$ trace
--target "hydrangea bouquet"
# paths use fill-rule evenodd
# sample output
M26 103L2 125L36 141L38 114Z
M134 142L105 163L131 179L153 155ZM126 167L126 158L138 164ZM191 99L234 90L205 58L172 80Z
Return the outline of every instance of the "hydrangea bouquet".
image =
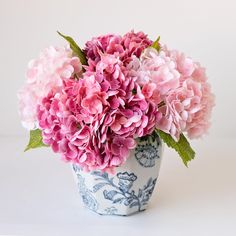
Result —
M77 164L86 171L101 170L105 172L113 171L117 167L125 163L131 150L135 148L139 138L146 136L157 135L170 147L175 149L182 159L185 165L193 158L195 154L186 138L198 138L208 131L209 120L214 102L214 97L211 91L204 68L197 62L175 50L171 50L161 43L159 38L155 41L150 40L144 33L131 31L123 36L110 34L94 38L86 43L82 50L73 39L58 32L68 43L65 47L49 47L43 50L38 59L30 61L26 75L27 81L18 93L20 114L23 126L30 130L30 138L29 143L25 150L45 146L51 147L53 151L60 154L63 160Z

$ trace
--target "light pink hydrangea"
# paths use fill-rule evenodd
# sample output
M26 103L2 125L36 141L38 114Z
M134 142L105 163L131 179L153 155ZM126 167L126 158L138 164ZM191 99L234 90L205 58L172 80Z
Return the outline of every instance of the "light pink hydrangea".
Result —
M201 67L199 63L195 63L192 59L177 51L168 51L165 46L164 49L159 52L153 48L149 48L144 51L140 59L133 57L133 59L128 66L131 75L135 78L137 82L142 88L142 93L145 97L147 99L151 100L157 104L162 116L157 122L157 127L163 131L170 134L177 142L182 132L187 132L190 138L194 138L199 137L206 132L209 126L209 119L214 102L214 98L212 94L205 74L205 70Z
M138 57L133 57L133 59L128 66L129 69L132 76L136 78L137 82L142 88L142 92L145 97L149 99L154 101L155 103L159 103L161 98L165 96L170 91L175 89L179 86L179 82L180 74L177 70L175 61L166 55L164 51L159 52L155 49L150 47L150 48L145 49L139 61Z
M172 123L173 129L173 134L177 129L175 137L178 139L180 132L186 132L190 138L199 138L208 131L210 124L210 118L214 104L214 96L207 81L207 77L205 73L205 69L197 62L195 62L190 58L185 56L184 54L175 50L168 52L169 56L176 61L177 68L180 74L180 84L179 88L175 90L172 94L166 97L166 104L168 107L168 112L164 113L166 118L168 119L172 116L171 120L177 117L179 119Z
M171 134L177 141L181 132L186 131L188 122L192 122L192 117L195 113L201 109L201 98L202 94L201 89L197 83L190 79L183 82L182 86L167 95L164 100L165 104L159 110L164 114L157 127L166 132Z
M28 68L26 75L27 79L26 84L20 89L18 93L19 105L19 111L23 126L29 129L33 129L37 128L37 121L36 112L37 106L46 95L51 91L55 92L59 90L63 87L63 80L71 78L74 74L81 75L82 70L82 66L79 59L72 55L72 50L68 47L50 47L43 50L38 59L33 60L29 63Z

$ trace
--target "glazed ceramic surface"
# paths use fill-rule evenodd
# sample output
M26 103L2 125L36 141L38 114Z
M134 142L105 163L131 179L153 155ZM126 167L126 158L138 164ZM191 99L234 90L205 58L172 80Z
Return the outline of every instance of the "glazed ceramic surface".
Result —
M158 136L150 136L139 139L137 147L131 152L129 157L124 165L116 168L113 174L99 171L85 172L77 165L73 164L73 171L78 185L78 189L83 202L86 207L93 211L103 215L122 215L124 216L145 210L148 202L153 192L158 177L163 150L162 143Z

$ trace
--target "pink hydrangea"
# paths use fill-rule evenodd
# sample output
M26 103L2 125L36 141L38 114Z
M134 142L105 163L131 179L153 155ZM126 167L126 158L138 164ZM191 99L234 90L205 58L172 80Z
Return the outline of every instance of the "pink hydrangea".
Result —
M201 88L201 92L202 92L200 109L193 114L191 118L187 123L185 131L187 132L189 137L192 138L198 138L207 133L210 126L210 121L212 110L215 104L215 99L213 94L211 90L210 84L206 82L202 84Z
M101 53L106 53L119 55L123 55L124 51L124 49L122 45L121 46L122 37L118 35L114 35L111 34L107 35L92 38L92 40L87 42L86 45L85 51L90 64L93 62L96 64L96 63L100 61L100 57Z
M150 46L152 43L143 32L137 32L131 31L123 36L115 35L111 35L111 34L94 38L86 43L85 51L87 56L89 65L91 70L95 68L96 63L100 61L101 55L104 53L112 55L118 56L119 58L125 65L131 61L132 54L139 58L144 49Z
M190 79L183 82L182 86L175 90L170 92L165 98L164 101L165 105L159 108L162 113L163 117L157 127L166 132L171 134L171 136L177 140L179 139L180 133L186 131L188 123L192 121L192 117L195 113L201 109L201 98L202 94L201 89L197 83Z
M19 105L19 111L23 126L29 129L33 129L37 128L37 121L36 112L37 106L46 95L51 91L55 92L59 90L63 87L63 80L71 78L74 74L81 75L82 67L80 60L72 55L72 50L68 47L50 47L45 49L40 55L38 59L33 60L29 63L28 68L26 75L27 79L26 84L20 89L18 93Z
M159 54L156 49L150 47L144 51L140 59L140 60L136 57L131 58L133 59L128 66L129 69L132 76L136 78L137 82L142 88L142 92L145 97L155 102L156 103L160 102L161 97L164 97L170 91L175 89L179 86L179 82L180 74L177 70L175 61L168 57L162 50Z
M195 63L192 59L177 51L170 51L165 47L159 52L152 48L145 49L140 59L134 56L128 66L129 74L134 77L136 81L141 87L141 92L146 99L153 102L157 105L161 115L157 121L156 127L169 134L177 141L179 139L181 132L186 132L190 138L194 138L202 136L209 129L209 120L213 105L214 105L214 98L208 83L204 68L201 67L199 63Z
M205 73L205 69L197 62L195 62L190 58L185 56L184 54L174 50L168 52L169 56L176 61L177 68L180 74L180 86L173 93L166 97L166 105L168 108L166 113L164 113L168 121L171 116L171 120L178 118L177 120L172 123L173 129L173 133L176 132L175 137L178 139L180 132L186 132L190 138L198 138L207 132L210 125L210 118L214 104L214 96L207 81L207 77Z
M140 90L139 85L134 81L133 77L128 77L125 69L118 56L107 54L102 54L100 60L96 65L96 72L89 71L85 72L83 78L77 81L72 79L64 82L64 89L60 92L53 94L49 94L38 108L38 115L39 125L43 132L43 142L51 146L54 151L62 154L63 159L77 163L87 170L99 169L106 170L111 169L124 163L128 157L130 150L136 146L135 138L144 136L152 133L155 127L158 112L155 104L146 101L145 97L138 93L133 94L132 90Z
M139 58L144 50L146 48L150 46L151 46L152 42L143 32L139 32L135 33L136 32L132 31L124 35L122 39L122 44L125 49L125 53L126 52L123 58L123 59L125 63L129 63L131 61L131 57L134 56L138 57Z

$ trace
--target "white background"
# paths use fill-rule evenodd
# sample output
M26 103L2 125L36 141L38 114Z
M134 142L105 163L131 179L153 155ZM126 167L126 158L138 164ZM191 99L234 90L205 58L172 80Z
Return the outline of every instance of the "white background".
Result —
M98 1L84 0L56 0L52 1L42 0L0 0L0 106L1 110L0 121L1 150L0 165L0 234L36 235L42 233L86 233L95 231L98 235L105 231L104 225L115 234L118 228L123 227L122 233L133 232L137 235L145 233L146 229L150 233L162 235L177 235L177 232L183 235L206 235L236 235L236 157L235 153L236 135L236 37L236 2L232 0L219 1L215 0L177 0L146 1L130 0L102 0ZM154 195L149 211L129 218L108 218L96 216L85 211L78 202L68 164L61 163L49 150L38 150L24 154L22 151L27 140L27 132L21 127L17 112L16 92L23 83L27 62L38 55L40 50L47 46L63 44L63 40L56 34L56 30L73 36L81 47L93 36L109 33L123 34L131 29L144 31L154 40L159 34L162 41L172 48L178 49L200 62L206 67L209 80L216 95L216 106L213 113L212 127L208 136L203 140L194 141L193 144L198 154L187 170L175 154L167 149L159 182L159 193Z

